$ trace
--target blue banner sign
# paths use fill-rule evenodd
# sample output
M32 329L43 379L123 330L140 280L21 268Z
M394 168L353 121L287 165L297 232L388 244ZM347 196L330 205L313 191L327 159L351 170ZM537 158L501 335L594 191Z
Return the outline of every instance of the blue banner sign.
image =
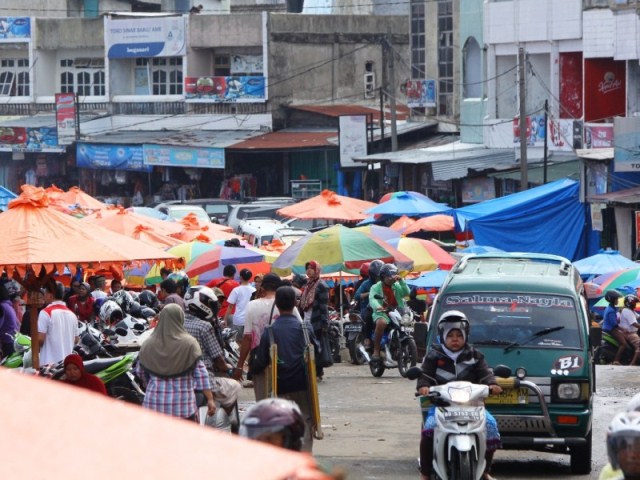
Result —
M164 145L148 145L143 145L145 165L153 165L179 167L214 168L221 169L225 169L225 157L223 148L198 148L180 147Z
M143 164L143 148L140 146L128 146L108 144L97 144L77 143L76 160L77 166L81 168L118 170L138 171L149 172L153 167Z
M140 58L163 57L174 57L186 55L185 19L181 16L168 17L139 18L131 19L114 19L107 17L105 28L105 40L109 58Z
M26 41L30 38L31 30L30 17L0 17L0 42Z

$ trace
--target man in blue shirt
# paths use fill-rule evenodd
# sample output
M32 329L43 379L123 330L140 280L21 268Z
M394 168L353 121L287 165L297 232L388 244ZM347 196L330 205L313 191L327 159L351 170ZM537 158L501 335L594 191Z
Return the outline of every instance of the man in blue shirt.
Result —
M602 328L603 332L608 333L614 337L618 343L619 347L616 353L613 363L615 365L620 365L621 356L627 347L627 344L624 333L618 325L619 319L618 320L617 305L619 300L622 296L620 293L614 290L608 290L605 295L605 299L609 304L604 311Z

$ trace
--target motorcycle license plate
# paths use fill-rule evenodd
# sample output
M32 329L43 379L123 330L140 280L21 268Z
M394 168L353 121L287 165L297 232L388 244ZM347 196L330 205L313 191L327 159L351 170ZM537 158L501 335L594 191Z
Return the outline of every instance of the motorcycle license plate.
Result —
M357 333L362 331L362 324L358 323L346 323L343 325L343 329L344 333Z
M528 403L528 388L520 388L518 389L504 389L502 393L498 395L492 395L488 396L485 400L485 404L524 404Z
M444 415L444 419L447 421L476 421L480 420L480 415L475 411L447 411Z

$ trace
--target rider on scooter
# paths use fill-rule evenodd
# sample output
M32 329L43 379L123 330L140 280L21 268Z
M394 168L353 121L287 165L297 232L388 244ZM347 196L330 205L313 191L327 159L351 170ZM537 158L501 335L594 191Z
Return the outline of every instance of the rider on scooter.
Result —
M464 313L457 311L448 311L441 316L438 322L438 328L439 344L432 347L426 356L421 367L423 373L417 380L417 390L420 395L427 395L431 386L440 385L456 380L468 381L473 383L489 385L490 394L499 394L503 390L496 384L496 379L486 362L483 354L468 344L468 338L470 330L469 322ZM427 415L422 433L420 445L420 469L423 480L428 480L432 472L433 450L433 439L435 424L435 407L432 406ZM489 412L485 410L487 431L486 467L483 476L483 480L491 480L490 471L494 452L500 445L500 437L495 419Z
M371 287L369 294L369 304L373 312L372 315L375 323L374 344L374 350L371 360L373 366L380 361L380 351L381 341L385 330L391 321L385 310L387 308L395 308L404 309L405 305L404 297L407 297L410 293L410 289L404 280L398 274L398 270L396 266L392 264L385 264L380 270L380 281Z
M379 275L380 269L384 266L384 262L378 259L377 259L367 264L367 270L368 278L360 284L355 295L360 305L360 314L365 326L364 331L364 343L366 347L369 347L371 341L370 338L373 331L373 321L369 301L369 293L372 286L379 281ZM361 267L361 273L363 271Z

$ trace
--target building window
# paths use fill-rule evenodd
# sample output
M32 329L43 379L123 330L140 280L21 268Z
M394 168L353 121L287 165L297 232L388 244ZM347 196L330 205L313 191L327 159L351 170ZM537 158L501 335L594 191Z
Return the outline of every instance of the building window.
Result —
M80 96L103 96L106 94L104 65L104 59L100 58L76 58L72 59L64 59L60 60L60 91L63 93L75 93Z
M425 38L425 0L411 0L411 53L412 57L411 66L411 75L412 79L426 79L426 61Z
M214 76L227 76L231 75L231 62L230 55L214 55L214 65L213 72Z
M30 83L29 60L26 58L12 58L10 59L4 59L0 60L0 96L30 96Z
M482 98L482 53L479 45L475 38L470 37L465 44L463 51L463 98Z
M148 59L140 58L136 60L136 93L141 94L163 95L181 95L183 91L182 57L157 57L159 58ZM151 85L145 89L143 84L146 77L146 83L151 78Z
M453 0L438 0L438 106L438 115L447 116L453 116L453 27Z

